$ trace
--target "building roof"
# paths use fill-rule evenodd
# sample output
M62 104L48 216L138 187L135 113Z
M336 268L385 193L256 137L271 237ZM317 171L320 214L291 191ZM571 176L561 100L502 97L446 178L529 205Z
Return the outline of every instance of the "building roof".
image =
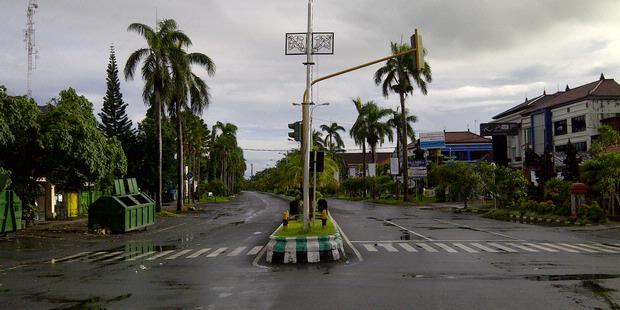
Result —
M363 163L363 153L342 153L341 155L344 161L348 165L357 165ZM376 162L382 164L388 162L390 157L392 156L392 152L376 152ZM371 163L372 156L370 152L366 152L366 163Z
M528 115L545 108L553 108L574 103L585 99L589 97L620 97L620 85L613 79L605 79L602 74L599 80L570 89L568 87L563 91L556 92L556 93L547 95L546 93L533 99L524 101L524 102L501 113L492 118L497 119L519 112L524 116Z
M469 131L458 131L452 132L444 131L445 141L446 144L473 144L486 143L491 144L493 139L489 139ZM417 143L417 139L415 142L408 144L408 149L415 147Z

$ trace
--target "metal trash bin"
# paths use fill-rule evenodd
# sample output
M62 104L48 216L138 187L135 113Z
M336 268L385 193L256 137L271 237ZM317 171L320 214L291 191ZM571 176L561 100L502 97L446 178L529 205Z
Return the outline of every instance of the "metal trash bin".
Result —
M0 174L0 233L13 232L22 229L22 215L23 209L21 200L15 193L14 191L4 190L9 183L9 179L8 175Z
M89 229L108 228L114 233L122 233L134 230L143 229L155 223L155 201L139 190L135 177L126 180L127 187L125 187L125 181L121 179L115 180L115 192L113 196L103 196L96 200L91 206L89 210Z

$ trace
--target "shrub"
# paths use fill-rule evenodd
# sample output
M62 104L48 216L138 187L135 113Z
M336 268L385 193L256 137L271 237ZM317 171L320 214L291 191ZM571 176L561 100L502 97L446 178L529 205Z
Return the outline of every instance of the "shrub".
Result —
M588 222L593 223L602 223L606 221L606 212L595 202L591 203L593 204L580 206L578 209L578 218L584 219Z
M570 190L571 182L562 180L555 178L550 178L545 184L545 195L546 199L550 199L556 204L562 204L570 200Z
M214 195L218 196L222 196L226 195L226 187L223 181L219 179L212 179L206 186L206 190L213 193Z
M289 189L283 194L290 197L299 197L301 196L301 192L297 189Z

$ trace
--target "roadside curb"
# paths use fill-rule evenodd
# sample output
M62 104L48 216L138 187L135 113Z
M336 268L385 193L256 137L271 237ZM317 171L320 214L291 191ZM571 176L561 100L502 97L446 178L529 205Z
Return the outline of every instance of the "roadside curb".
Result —
M345 255L341 234L337 231L334 235L323 236L293 237L278 237L274 234L283 225L281 225L269 236L270 240L266 247L266 261L273 264L304 263L316 263L322 261L336 261ZM330 214L329 217L333 220Z

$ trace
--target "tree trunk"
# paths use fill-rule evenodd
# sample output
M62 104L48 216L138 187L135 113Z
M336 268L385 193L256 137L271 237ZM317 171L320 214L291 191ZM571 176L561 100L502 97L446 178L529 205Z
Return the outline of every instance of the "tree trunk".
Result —
M177 148L178 170L178 192L177 207L177 211L182 211L183 209L185 193L184 188L185 175L184 174L184 164L183 143L182 126L182 122L180 112L181 109L179 103L176 103L175 106L176 111L177 131Z
M161 211L162 203L162 153L162 145L161 114L161 100L159 91L157 87L155 87L155 93L154 91L155 99L155 121L157 140L157 177L156 198L156 210L157 212Z
M407 147L407 137L406 130L407 126L405 112L405 97L403 92L399 92L400 97L401 111L401 138L402 142L401 143L402 149L401 166L401 170L403 181L403 201L409 201L408 188L408 171L407 166L408 168Z

